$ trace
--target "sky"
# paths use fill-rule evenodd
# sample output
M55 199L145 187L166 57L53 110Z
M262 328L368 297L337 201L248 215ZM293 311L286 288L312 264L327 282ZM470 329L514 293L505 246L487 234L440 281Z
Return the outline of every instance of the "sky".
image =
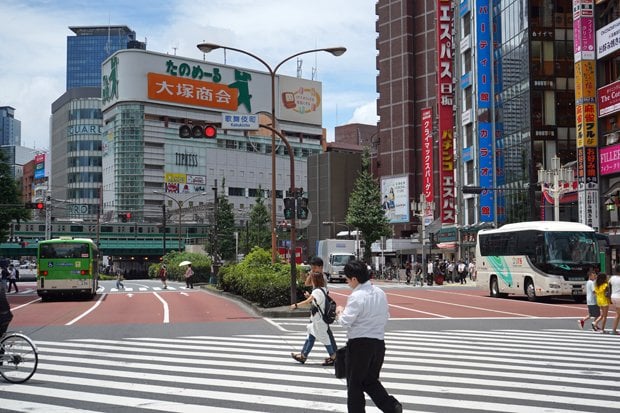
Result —
M204 41L226 45L248 51L260 57L273 67L287 57L301 51L318 48L344 46L348 51L338 58L324 52L302 56L302 77L310 80L315 70L315 79L323 83L323 125L327 130L328 140L333 140L334 127L350 123L376 124L376 61L375 0L314 0L310 1L288 0L135 0L131 1L109 0L0 0L0 106L12 106L22 127L22 146L43 150L49 148L49 123L52 103L66 91L66 37L73 35L68 26L126 25L136 32L137 40L146 41L148 50L197 59L204 58L195 45ZM207 54L207 61L226 64L264 71L260 63L240 53L218 50ZM279 75L297 76L297 62L293 59L278 70Z

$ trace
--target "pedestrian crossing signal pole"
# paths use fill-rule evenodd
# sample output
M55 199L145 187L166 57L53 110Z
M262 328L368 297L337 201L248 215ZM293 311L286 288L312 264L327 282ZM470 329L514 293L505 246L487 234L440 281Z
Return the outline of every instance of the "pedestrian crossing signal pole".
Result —
M422 284L428 275L427 267L426 250L425 218L427 215L427 211L431 211L431 218L432 216L432 212L435 208L434 201L428 202L425 195L421 193L419 202L411 202L411 209L414 215L420 218L420 223L421 223L419 231L421 235L421 244L422 252L421 256L422 262L422 268L423 280L421 280Z

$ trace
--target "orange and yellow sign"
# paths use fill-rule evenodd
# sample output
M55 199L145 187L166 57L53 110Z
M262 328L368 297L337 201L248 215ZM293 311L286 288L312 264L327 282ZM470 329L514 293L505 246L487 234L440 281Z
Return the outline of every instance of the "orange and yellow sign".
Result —
M205 107L230 111L236 111L238 107L238 90L225 85L155 73L147 73L148 89L148 98L150 99L188 105Z

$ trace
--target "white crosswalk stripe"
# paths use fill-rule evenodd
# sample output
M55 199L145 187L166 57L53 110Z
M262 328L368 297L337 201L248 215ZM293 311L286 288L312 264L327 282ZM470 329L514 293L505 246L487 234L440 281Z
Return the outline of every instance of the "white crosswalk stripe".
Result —
M243 335L230 337L200 336L171 338L77 339L62 341L37 341L40 351L39 369L30 382L22 385L10 385L0 382L1 411L32 412L121 412L149 411L182 412L206 411L231 412L346 412L346 383L334 377L332 368L320 366L326 352L322 345L317 342L305 366L294 362L288 354L300 350L306 335L302 332L275 334ZM492 331L447 330L443 331L395 331L386 334L387 353L381 376L384 386L403 403L405 411L428 412L536 412L559 413L620 411L618 372L620 368L620 337L568 330L496 330ZM336 340L341 344L345 340L342 330L335 327ZM378 412L369 400L368 412Z

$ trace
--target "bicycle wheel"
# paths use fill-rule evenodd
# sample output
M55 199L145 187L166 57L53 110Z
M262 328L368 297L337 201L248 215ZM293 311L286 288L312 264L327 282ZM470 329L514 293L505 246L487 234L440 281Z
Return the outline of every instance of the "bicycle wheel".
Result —
M30 379L37 369L38 361L38 353L35 344L27 337L20 333L8 333L0 342L0 375L9 382L14 383L22 383Z

